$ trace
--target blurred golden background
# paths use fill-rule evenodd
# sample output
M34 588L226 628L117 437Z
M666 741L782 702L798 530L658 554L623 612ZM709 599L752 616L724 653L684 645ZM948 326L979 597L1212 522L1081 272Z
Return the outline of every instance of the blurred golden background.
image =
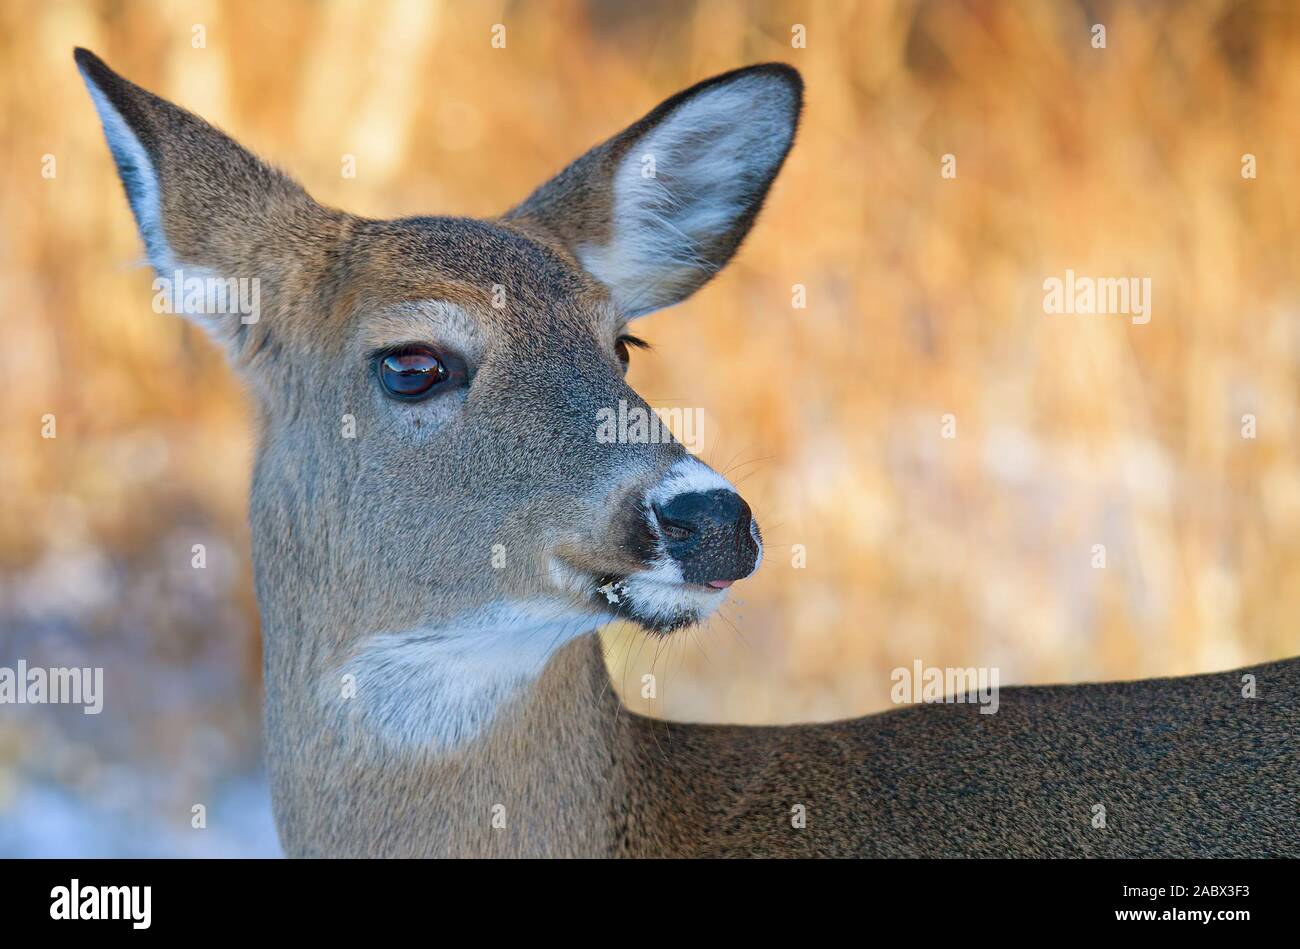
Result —
M676 2L52 2L0 5L0 216L0 383L0 664L104 665L108 692L104 714L0 706L0 854L275 853L259 765L259 651L245 517L251 446L250 407L214 347L178 318L155 314L140 241L71 51L86 45L128 78L206 117L297 177L321 201L371 216L499 214L574 157L688 84L742 64L779 59L800 68L808 90L801 134L751 237L729 269L685 304L637 324L656 351L634 356L631 383L654 404L704 407L706 460L730 476L754 506L770 546L763 567L710 626L658 642L619 626L607 631L613 673L631 706L671 718L773 722L850 716L889 707L890 671L901 666L998 666L1002 684L1184 675L1300 653L1300 272L1300 9L1288 3ZM1152 278L1151 319L1044 314L1043 280L1066 273ZM209 807L209 830L191 832L191 803ZM207 570L191 569L191 544L206 544ZM643 673L657 674L656 699L641 699ZM491 45L494 24L506 25L505 49ZM53 414L58 437L42 438L43 417ZM1093 24L1106 26L1106 48L1094 48Z

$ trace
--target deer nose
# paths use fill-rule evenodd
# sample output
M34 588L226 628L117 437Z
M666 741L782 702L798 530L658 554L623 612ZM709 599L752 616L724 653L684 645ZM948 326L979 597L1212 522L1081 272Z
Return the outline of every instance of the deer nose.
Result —
M724 489L678 493L664 503L652 506L665 550L680 566L684 582L707 584L720 588L732 581L746 577L756 568L759 548L756 529L750 507L735 491Z

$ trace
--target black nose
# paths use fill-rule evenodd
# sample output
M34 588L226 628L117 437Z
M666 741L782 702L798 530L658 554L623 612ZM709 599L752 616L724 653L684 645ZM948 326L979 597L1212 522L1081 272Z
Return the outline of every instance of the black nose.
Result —
M679 564L685 581L689 583L736 580L748 576L755 568L759 549L751 509L735 491L717 489L708 491L677 494L666 503L654 507L666 552Z

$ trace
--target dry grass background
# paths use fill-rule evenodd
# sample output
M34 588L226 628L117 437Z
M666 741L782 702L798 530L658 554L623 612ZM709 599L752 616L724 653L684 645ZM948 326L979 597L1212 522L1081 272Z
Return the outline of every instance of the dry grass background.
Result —
M764 566L719 620L662 644L613 628L611 666L636 707L641 673L659 673L654 714L703 720L784 721L858 714L887 707L890 670L910 664L999 666L1003 683L1142 677L1218 669L1300 653L1300 272L1300 9L1280 3L679 2L675 3L54 3L0 5L0 294L0 569L0 662L55 656L107 664L121 704L92 729L78 717L15 719L0 708L0 822L37 778L101 799L112 789L138 810L141 757L195 798L226 768L256 760L258 649L244 516L251 442L248 406L215 350L178 319L153 314L140 244L70 49L88 45L129 78L203 115L297 176L319 200L372 216L499 213L572 158L688 83L740 64L779 58L801 69L809 90L801 136L753 235L729 270L684 305L639 324L657 352L635 357L630 381L654 403L704 407L709 461L741 482L772 542ZM1065 272L1153 278L1153 319L1043 315L1041 281ZM209 571L189 569L194 542L208 544ZM57 415L58 439L39 437L44 413ZM1242 153L1257 155L1258 179L1242 179ZM1090 47L1093 22L1107 25L1107 49ZM807 309L791 308L791 285L807 286ZM1258 417L1258 438L1240 437L1244 413ZM790 47L793 23L806 25L807 49ZM489 45L494 23L507 24L507 48ZM957 179L940 177L943 154L956 155ZM956 416L957 439L940 438L943 414ZM1090 566L1096 543L1107 545L1107 569ZM356 155L357 177L340 175L342 155ZM206 49L191 47L193 24L206 27ZM57 177L41 177L45 154L57 158ZM792 567L793 544L806 549L806 568Z

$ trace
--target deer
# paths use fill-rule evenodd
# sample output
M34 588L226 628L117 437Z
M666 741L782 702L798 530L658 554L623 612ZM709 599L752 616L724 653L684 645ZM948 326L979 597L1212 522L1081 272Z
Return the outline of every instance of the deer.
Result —
M731 483L675 441L609 443L594 436L601 408L648 405L626 382L636 318L681 302L712 279L738 252L792 147L803 108L804 81L789 64L761 63L721 74L679 92L580 157L498 218L367 219L319 204L298 184L195 115L125 80L89 51L74 51L153 271L259 281L261 304L256 320L198 305L183 308L226 354L256 403L256 449L249 503L253 574L263 637L266 765L278 833L288 857L1183 857L1300 855L1300 659L1174 679L1004 688L994 715L960 701L913 704L851 720L772 726L672 722L632 713L613 689L597 631L620 618L665 639L707 619L763 559L763 538L750 507Z

